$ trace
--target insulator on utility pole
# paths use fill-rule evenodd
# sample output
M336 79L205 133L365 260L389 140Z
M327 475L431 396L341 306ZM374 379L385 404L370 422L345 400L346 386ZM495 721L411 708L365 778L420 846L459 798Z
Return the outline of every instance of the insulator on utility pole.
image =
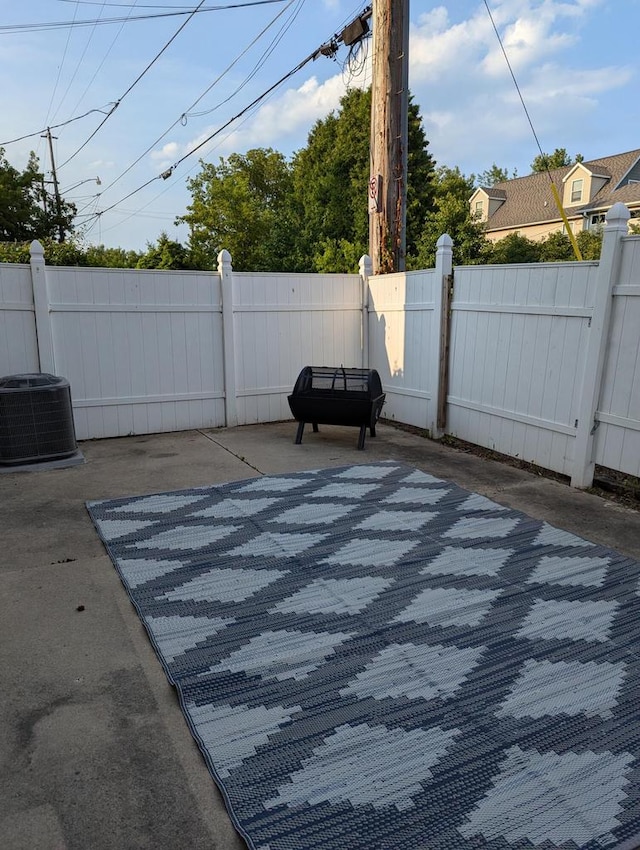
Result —
M406 244L406 210L408 131L408 60L409 0L373 0L373 65L371 113L371 170L369 188L370 253L374 274L405 270Z

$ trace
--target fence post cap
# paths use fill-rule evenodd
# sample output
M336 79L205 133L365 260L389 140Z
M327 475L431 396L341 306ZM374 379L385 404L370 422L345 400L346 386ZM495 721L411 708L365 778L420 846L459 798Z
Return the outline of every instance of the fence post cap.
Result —
M41 243L37 240L33 240L30 244L30 254L33 258L35 256L40 257L44 257L44 249Z
M372 264L372 260L370 256L366 254L361 256L359 263L359 271L361 276L365 277L372 276L373 267Z
M449 234L445 233L439 237L436 244L438 248L453 248L453 241Z
M218 266L219 270L222 266L231 266L232 259L230 254L228 250L224 249L219 252L217 259L218 261Z
M626 230L628 220L632 216L626 205L621 202L616 202L609 210L606 215L606 219L607 227L615 228L623 225Z

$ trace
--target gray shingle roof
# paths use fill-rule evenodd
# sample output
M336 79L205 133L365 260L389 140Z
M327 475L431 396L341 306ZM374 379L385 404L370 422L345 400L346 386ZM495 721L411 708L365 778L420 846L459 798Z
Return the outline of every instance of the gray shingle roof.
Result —
M560 216L551 191L549 175L556 186L561 198L563 193L563 180L575 165L571 165L544 172L540 172L503 182L485 190L490 197L498 197L506 199L487 222L487 230L491 231L559 220ZM640 204L640 183L631 183L616 189L619 184L640 160L640 148L624 153L581 163L596 176L611 176L608 181L588 204L571 208L566 212L570 218L588 211L607 209L618 201L629 204Z

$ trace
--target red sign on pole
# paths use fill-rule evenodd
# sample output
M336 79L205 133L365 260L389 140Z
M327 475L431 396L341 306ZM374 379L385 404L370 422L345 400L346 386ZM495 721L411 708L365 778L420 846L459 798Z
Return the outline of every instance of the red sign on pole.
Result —
M380 206L382 183L382 176L380 175L370 177L368 194L369 198L369 206L368 208L370 213L376 212L380 212Z

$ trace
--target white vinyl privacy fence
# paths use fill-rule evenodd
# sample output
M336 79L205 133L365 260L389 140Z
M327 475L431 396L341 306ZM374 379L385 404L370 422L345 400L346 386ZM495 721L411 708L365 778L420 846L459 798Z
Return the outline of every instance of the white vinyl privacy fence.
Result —
M366 256L357 275L316 275L233 272L229 253L222 251L217 272L166 271L47 267L39 243L33 243L31 266L0 264L0 376L35 371L50 372L70 380L77 436L81 439L275 421L291 417L286 398L304 365L363 366L379 370L386 394L384 417L422 428L435 437L449 434L570 476L575 486L590 486L595 463L640 476L640 237L627 236L628 209L618 204L609 213L600 262L452 268L450 237L440 237L435 269L373 277Z
M39 243L33 243L31 267L0 264L0 375L42 371L62 376L70 381L77 437L83 439L273 421L291 416L286 399L301 368L313 362L362 366L362 281L359 275L294 275L233 273L228 252L221 252L218 272L163 271L46 266Z

